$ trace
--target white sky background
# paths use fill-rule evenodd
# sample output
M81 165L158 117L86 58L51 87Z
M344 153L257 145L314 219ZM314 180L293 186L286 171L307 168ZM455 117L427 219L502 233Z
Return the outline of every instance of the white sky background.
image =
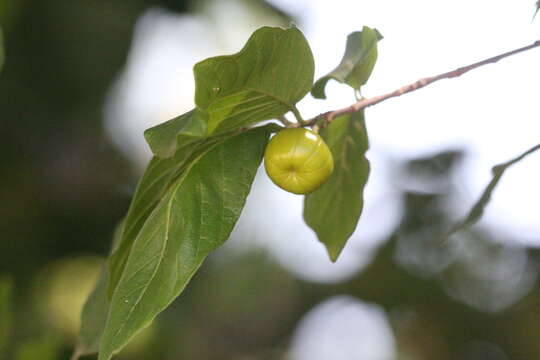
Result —
M395 176L394 161L412 158L450 148L465 147L469 153L463 170L455 180L463 192L452 204L457 216L465 214L489 181L491 166L514 157L540 141L540 49L535 49L473 71L457 79L443 81L368 109L366 115L371 147L368 155L372 164L372 171L366 191L366 205L358 228L336 264L330 263L323 247L302 221L302 197L286 193L272 185L262 170L258 175L244 212L226 249L233 252L255 243L268 249L281 264L308 281L335 282L350 277L368 262L374 246L384 238L399 218L400 202L389 185ZM533 23L534 0L385 1L381 0L348 1L340 0L272 0L299 19L298 26L305 34L313 50L316 64L316 79L333 69L341 59L347 35L365 25L377 28L385 37L379 44L379 58L371 78L362 93L368 97L388 92L423 77L438 74L540 40L540 17ZM277 25L277 20L245 12L245 2L230 0L217 2L204 15L178 16L156 9L149 11L139 20L127 67L112 90L106 112L108 129L114 141L143 168L151 155L142 135L145 129L189 110L193 107L194 87L192 68L195 63L207 57L237 52L255 29L263 25ZM523 241L540 245L540 152L509 169L504 176L481 222L504 234L512 241ZM355 102L349 88L330 80L327 90L328 101L315 100L309 95L298 105L305 118ZM364 355L371 354L368 346Z

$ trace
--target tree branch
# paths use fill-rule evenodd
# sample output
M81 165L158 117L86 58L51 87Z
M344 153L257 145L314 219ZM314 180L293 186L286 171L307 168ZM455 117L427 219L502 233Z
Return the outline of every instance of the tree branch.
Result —
M417 90L442 79L449 79L461 76L465 73L477 68L491 63L495 63L502 59L540 46L540 40L536 40L533 44L510 51L451 71L434 76L424 78L386 94L381 95L370 98L364 98L353 104L345 108L329 111L321 114L304 122L304 124L298 123L294 124L293 127L305 126L306 125L310 126L315 125L318 121L322 122L321 126L325 126L335 118L342 115L353 113L391 98L400 96L407 93Z

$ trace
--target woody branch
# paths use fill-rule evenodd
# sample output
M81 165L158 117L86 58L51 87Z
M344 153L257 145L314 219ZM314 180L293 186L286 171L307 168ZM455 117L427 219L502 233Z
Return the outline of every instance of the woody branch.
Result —
M339 116L356 112L384 101L417 90L442 79L449 79L458 77L472 70L488 64L495 63L502 59L540 46L540 40L536 40L533 44L510 51L490 58L437 75L420 79L415 82L388 93L370 98L364 98L353 104L347 107L322 113L308 120L301 123L295 123L290 127L311 126L318 125L319 121L321 126L325 126L335 118Z

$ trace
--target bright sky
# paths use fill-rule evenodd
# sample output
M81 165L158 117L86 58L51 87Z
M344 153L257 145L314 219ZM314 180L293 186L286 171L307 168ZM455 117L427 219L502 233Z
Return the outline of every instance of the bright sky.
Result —
M368 261L370 252L399 220L399 202L389 185L395 173L392 160L407 159L454 147L465 147L469 153L463 170L455 180L463 192L452 204L457 217L466 213L489 181L491 166L513 157L540 142L540 100L538 96L540 81L540 49L535 49L471 72L458 79L443 81L397 99L391 99L366 111L371 148L368 154L373 169L366 191L366 206L358 229L337 264L330 263L324 250L301 219L302 198L285 192L272 185L264 173L260 172L235 234L244 233L242 239L237 235L229 249L235 251L254 242L269 249L278 262L309 281L332 282L350 277ZM398 0L331 1L317 0L272 0L299 18L298 25L309 41L315 56L317 77L334 68L342 57L347 35L365 25L376 28L385 36L379 45L379 59L371 78L362 93L369 97L390 91L423 77L438 74L540 40L540 17L533 23L534 0L456 0L452 1ZM204 16L178 16L157 9L147 12L138 22L128 66L113 89L106 112L110 133L120 147L144 168L150 154L143 137L143 130L193 108L194 88L192 66L204 58L238 51L253 31L261 25L277 25L276 21L246 12L244 1L217 1ZM509 241L524 241L540 245L540 190L540 152L511 168L505 175L481 222L508 236ZM331 81L327 90L329 101L314 100L309 96L298 106L306 118L327 110L349 105L354 101L348 88ZM218 26L211 24L208 19L217 20Z

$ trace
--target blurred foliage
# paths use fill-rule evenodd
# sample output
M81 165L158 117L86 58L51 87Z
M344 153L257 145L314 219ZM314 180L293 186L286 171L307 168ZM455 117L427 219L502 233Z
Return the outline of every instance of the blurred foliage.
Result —
M12 323L12 307L11 303L12 301L11 297L12 289L12 281L8 278L0 277L0 359L5 359L6 348L10 339Z
M0 73L3 67L5 55L4 50L4 44L2 28L0 26Z
M516 163L520 162L523 159L530 154L540 149L540 144L538 144L513 159L497 165L492 168L492 179L488 184L484 191L478 200L473 206L463 221L457 224L448 232L447 237L455 233L473 225L480 220L484 212L485 208L488 204L494 191L503 175L508 168Z
M266 253L255 252L221 258L222 253L213 254L184 293L149 330L119 355L117 359L284 359L299 321L311 308L332 296L344 294L383 306L388 315L397 341L398 359L540 359L539 325L540 289L537 280L540 251L517 246L518 239L507 239L487 228L478 227L460 232L442 247L438 240L454 221L448 207L448 199L458 195L451 178L455 177L464 154L456 149L406 163L394 183L403 200L402 222L375 253L370 265L345 282L323 285L301 280L275 263ZM68 359L74 340L55 324L60 316L53 316L52 303L69 303L87 279L86 255L106 255L115 224L125 215L136 178L131 165L110 143L103 132L102 109L107 92L126 60L135 21L150 6L163 6L175 11L192 11L194 4L189 1L143 1L4 0L0 2L0 19L6 47L5 66L0 77L0 131L2 135L0 171L0 273L13 280L11 307L12 331L4 335L6 284L0 281L0 342L9 340L8 350L0 352L7 359ZM49 279L66 279L56 271L64 266L75 283L59 285L61 295L44 296L53 289Z
M35 339L27 340L19 345L15 353L14 360L33 360L37 359L44 360L54 360L58 359L62 343L60 339L55 337L49 336L44 336L46 337Z

